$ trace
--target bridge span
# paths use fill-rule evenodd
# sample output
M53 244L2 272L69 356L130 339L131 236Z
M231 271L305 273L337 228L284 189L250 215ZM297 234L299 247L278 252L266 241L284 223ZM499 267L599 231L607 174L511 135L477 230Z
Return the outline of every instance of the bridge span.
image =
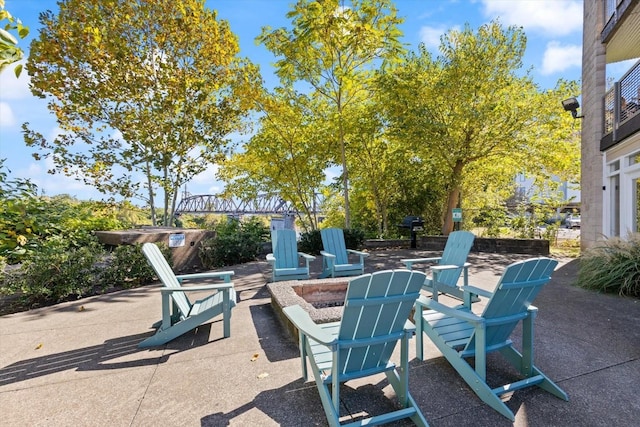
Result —
M294 207L292 203L283 199L279 195L271 194L263 194L253 199L246 200L242 200L234 198L226 198L221 195L194 195L181 199L175 211L175 214L191 213L198 214L206 214L210 213L215 214L240 215L245 214L279 214L286 215L297 214L298 210ZM315 211L312 213L319 213Z

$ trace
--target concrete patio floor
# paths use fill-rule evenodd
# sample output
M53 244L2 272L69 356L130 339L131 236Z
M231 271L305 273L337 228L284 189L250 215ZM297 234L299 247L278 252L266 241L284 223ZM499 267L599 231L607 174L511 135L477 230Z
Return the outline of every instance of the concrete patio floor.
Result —
M315 383L302 381L297 343L292 340L275 317L265 284L271 274L266 262L258 261L232 267L239 301L232 314L231 338L222 339L222 321L218 318L161 347L141 350L136 345L154 331L149 328L161 315L159 285L152 285L0 317L0 424L4 426L229 426L304 426L327 425ZM416 359L412 341L410 357L410 390L431 426L637 426L640 413L640 300L590 292L570 285L576 278L577 261L563 258L551 281L543 290L534 304L540 309L536 322L536 365L570 395L567 403L535 387L515 392L506 402L516 415L515 424L495 412L478 399L426 337L426 361ZM371 379L347 382L342 389L344 419L388 411L394 405L392 389L382 374ZM506 264L530 256L471 253L470 283L492 290ZM404 249L375 250L366 262L366 272L403 267L399 259L438 255L432 252ZM489 357L489 382L513 376L499 356ZM320 272L320 256L312 265L313 278ZM395 425L412 425L404 421Z

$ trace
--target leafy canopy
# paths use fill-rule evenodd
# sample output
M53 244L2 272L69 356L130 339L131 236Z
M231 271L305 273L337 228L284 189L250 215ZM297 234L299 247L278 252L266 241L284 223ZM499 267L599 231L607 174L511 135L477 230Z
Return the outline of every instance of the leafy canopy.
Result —
M238 57L238 43L227 22L217 20L216 13L206 8L202 0L108 0L97 2L78 0L62 0L58 16L48 11L40 15L41 28L38 38L32 43L28 68L33 93L48 100L48 107L56 115L61 131L51 142L25 124L25 141L37 150L33 156L39 159L41 149L56 165L50 172L74 176L104 193L143 198L154 209L157 191L163 191L163 223L168 225L180 186L219 161L230 143L229 134L244 130L254 94L261 85L257 67Z

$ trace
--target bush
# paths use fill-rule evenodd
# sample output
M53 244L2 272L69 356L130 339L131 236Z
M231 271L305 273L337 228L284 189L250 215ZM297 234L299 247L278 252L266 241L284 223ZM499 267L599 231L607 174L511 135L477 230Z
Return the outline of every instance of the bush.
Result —
M616 238L608 239L600 246L587 249L580 258L580 267L577 280L579 286L603 292L614 293L631 296L640 297L640 234L636 233L627 240Z
M301 252L317 255L323 248L320 230L313 230L309 232L302 233L298 247ZM345 245L349 249L358 249L363 246L365 238L365 234L363 230L359 229L344 229Z
M363 230L359 229L345 229L344 232L345 241L345 245L347 249L359 249L363 246L365 239L365 234Z
M262 251L262 243L267 242L270 234L269 228L256 218L252 218L244 223L234 219L218 223L215 228L216 236L210 239L205 239L202 243L199 254L202 263L205 268L210 269L247 262L255 260Z
M122 245L115 247L112 252L110 259L107 265L102 271L100 277L100 282L104 289L111 287L115 287L130 288L144 285L153 281L156 277L154 270L152 269L142 251L141 244L133 245ZM161 251L171 266L171 252L166 245L159 245Z
M301 234L299 243L298 244L299 251L302 252L314 255L319 255L323 247L322 243L320 230L315 229Z
M80 297L87 294L93 294L98 283L99 269L97 265L102 255L102 249L98 242L94 240L79 248L69 248L67 241L60 237L53 237L40 246L40 250L34 253L17 269L8 274L5 281L5 285L2 289L3 293L13 294L18 293L22 295L23 303L30 307L37 305L53 303L62 301L72 296Z

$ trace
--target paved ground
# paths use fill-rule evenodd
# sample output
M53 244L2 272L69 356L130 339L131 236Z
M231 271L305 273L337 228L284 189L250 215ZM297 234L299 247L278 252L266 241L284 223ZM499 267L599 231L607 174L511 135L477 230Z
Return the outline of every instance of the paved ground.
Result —
M274 317L265 283L270 274L265 261L236 266L235 284L240 301L233 312L231 338L222 339L222 324L218 319L157 349L139 350L136 345L153 332L149 327L160 316L160 295L156 285L0 317L0 424L4 426L227 426L310 426L327 424L314 383L301 381L297 347ZM506 403L518 417L514 424L483 404L429 342L426 361L410 360L410 390L431 426L637 426L640 415L640 301L598 294L571 286L576 274L576 261L563 259L553 278L537 299L536 364L569 394L570 402L562 401L537 388L515 392ZM384 412L394 403L384 396L394 397L392 389L382 375L370 381L352 381L343 386L344 416ZM472 283L491 289L506 264L527 257L520 255L470 254ZM400 258L433 255L419 250L386 250L373 252L367 263L367 271L400 267ZM494 379L511 375L498 356L490 358L489 378ZM317 259L312 271L321 271Z

